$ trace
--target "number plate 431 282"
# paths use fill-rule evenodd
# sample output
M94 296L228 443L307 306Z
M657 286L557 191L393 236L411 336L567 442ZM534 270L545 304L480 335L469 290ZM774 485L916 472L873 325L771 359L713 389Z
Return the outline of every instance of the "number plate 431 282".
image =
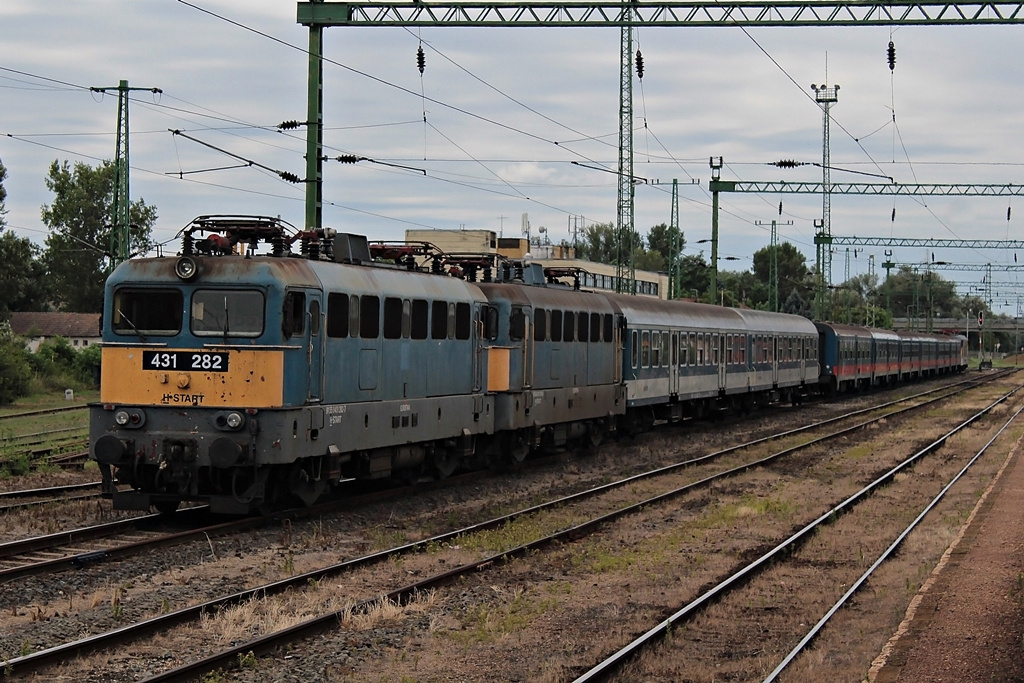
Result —
M143 369L149 370L215 372L226 372L228 369L229 353L182 351L143 351L142 359Z

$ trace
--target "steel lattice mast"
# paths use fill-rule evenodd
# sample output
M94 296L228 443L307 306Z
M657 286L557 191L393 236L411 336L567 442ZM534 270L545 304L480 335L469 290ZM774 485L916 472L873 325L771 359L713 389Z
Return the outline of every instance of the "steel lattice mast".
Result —
M130 88L127 80L120 80L118 86L113 88L91 87L90 91L105 93L111 90L118 91L118 108L115 157L114 161L115 173L111 214L111 230L109 248L109 255L111 262L111 270L130 257L130 212L131 202L130 198L129 111L129 91L149 91L155 93L163 92L158 88Z
M623 13L626 18L621 30L619 129L618 162L618 181L616 257L615 263L616 271L615 292L635 294L635 272L633 262L634 240L634 214L633 139L632 128L633 112L632 91L633 51L630 0L623 0Z

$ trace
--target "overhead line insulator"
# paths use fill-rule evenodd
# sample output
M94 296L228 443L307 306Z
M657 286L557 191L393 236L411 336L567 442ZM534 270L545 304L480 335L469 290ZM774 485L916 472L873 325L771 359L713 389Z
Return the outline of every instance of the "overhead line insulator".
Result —
M422 48L422 45L418 46L416 57L417 67L421 76L424 72L425 68L425 54Z
M888 44L887 52L887 56L888 64L890 71L894 70L896 62L896 51L895 47L894 42L890 40Z
M644 60L641 51L638 49L636 53L636 69L638 78L642 80L644 73Z

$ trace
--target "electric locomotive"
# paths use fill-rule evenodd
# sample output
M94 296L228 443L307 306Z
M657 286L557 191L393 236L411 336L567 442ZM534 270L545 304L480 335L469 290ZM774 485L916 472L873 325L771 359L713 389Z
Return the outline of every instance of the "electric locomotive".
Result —
M450 473L464 455L474 453L476 435L493 433L493 398L485 394L483 360L477 351L488 304L478 286L460 279L357 264L371 261L364 238L336 236L331 232L289 234L287 224L269 218L208 216L196 219L183 233L182 256L132 259L119 266L106 282L100 402L91 407L90 447L115 508L173 510L183 500L206 501L216 512L243 513L287 495L310 504L331 485L350 478L383 478L430 467L442 475ZM271 243L271 254L256 255L258 244ZM299 256L289 252L295 241L302 247Z

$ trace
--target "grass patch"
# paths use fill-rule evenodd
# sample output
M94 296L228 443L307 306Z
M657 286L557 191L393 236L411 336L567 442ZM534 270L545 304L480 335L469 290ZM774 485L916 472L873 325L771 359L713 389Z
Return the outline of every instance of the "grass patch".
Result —
M526 629L538 618L558 606L558 602L554 597L535 599L528 595L524 589L518 587L513 593L512 599L504 604L494 605L478 605L469 610L462 618L462 631L452 632L450 636L463 644L492 642L497 639Z

